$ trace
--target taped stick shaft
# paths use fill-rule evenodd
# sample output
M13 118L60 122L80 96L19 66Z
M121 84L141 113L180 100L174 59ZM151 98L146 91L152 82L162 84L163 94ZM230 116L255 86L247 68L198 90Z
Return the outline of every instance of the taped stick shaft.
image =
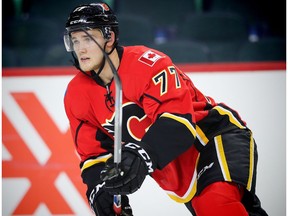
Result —
M122 210L121 205L121 195L114 195L113 200L113 209L116 214L117 215L121 215Z
M119 74L114 74L115 86L116 91L115 108L115 113L114 140L114 162L116 167L120 172L120 168L119 166L121 161L122 133L122 86L121 81L118 75ZM114 197L113 208L117 216L121 214L121 195L114 195Z
M121 155L122 129L122 88L120 80L117 74L114 79L115 79L116 93L115 106L115 116L114 135L114 161L115 165L119 165L121 161ZM118 78L119 80L117 81L116 81Z

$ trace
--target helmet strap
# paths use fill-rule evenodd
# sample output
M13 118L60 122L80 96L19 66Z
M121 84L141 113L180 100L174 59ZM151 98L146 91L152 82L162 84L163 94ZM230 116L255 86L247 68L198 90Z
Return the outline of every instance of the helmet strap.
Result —
M99 76L103 69L105 65L106 61L105 62L106 59L104 55L103 56L102 62L100 67L96 73L98 76ZM107 40L104 45L103 51L104 50L105 51L107 43Z
M113 47L109 53L106 54L109 55L113 52L116 47L115 43L113 46Z

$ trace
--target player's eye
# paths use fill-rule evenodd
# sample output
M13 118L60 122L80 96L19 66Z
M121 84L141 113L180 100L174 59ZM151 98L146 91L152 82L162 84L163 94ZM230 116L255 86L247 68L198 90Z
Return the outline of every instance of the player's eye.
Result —
M91 42L93 40L89 37L85 37L84 41L87 42Z
M79 44L79 40L72 40L72 44L75 45Z

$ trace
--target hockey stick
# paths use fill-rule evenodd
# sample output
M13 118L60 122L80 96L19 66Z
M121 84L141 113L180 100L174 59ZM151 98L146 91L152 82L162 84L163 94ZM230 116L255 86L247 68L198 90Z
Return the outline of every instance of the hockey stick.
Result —
M121 154L122 140L122 84L119 76L115 67L107 53L105 51L95 39L84 29L82 29L86 34L89 38L90 38L95 42L102 52L110 67L113 73L115 82L115 84L116 96L115 101L114 132L114 164L118 172L117 175L121 174L120 173ZM121 214L121 195L114 195L113 200L113 209L117 216Z

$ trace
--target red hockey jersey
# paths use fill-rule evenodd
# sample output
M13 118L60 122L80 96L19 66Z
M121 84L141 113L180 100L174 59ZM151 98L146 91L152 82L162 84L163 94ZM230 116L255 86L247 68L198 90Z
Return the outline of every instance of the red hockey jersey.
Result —
M160 158L165 158L165 155L173 155L173 151L179 148L184 148L181 144L184 130L191 134L186 140L191 143L189 147L170 161L154 171L152 177L168 194L171 198L179 202L187 202L192 199L196 191L197 179L196 166L200 151L216 134L231 129L231 126L244 127L245 123L241 121L236 112L223 105L216 104L212 98L204 96L194 85L190 79L174 65L168 56L158 51L142 46L122 47L121 61L118 71L123 87L123 125L122 136L123 142L140 142L146 135L148 140L155 141L151 147L156 149L158 145L162 147L157 149ZM73 138L75 143L76 149L81 158L81 168L82 172L96 164L104 162L110 157L113 150L114 116L114 110L115 86L113 81L107 86L102 85L84 74L80 71L70 82L64 99L66 112L69 119ZM184 126L178 130L172 131L150 130L151 126L161 118L166 118L170 121ZM168 140L164 138L166 133L173 134L173 139ZM173 148L166 147L164 146L173 146ZM160 141L165 140L165 144Z

